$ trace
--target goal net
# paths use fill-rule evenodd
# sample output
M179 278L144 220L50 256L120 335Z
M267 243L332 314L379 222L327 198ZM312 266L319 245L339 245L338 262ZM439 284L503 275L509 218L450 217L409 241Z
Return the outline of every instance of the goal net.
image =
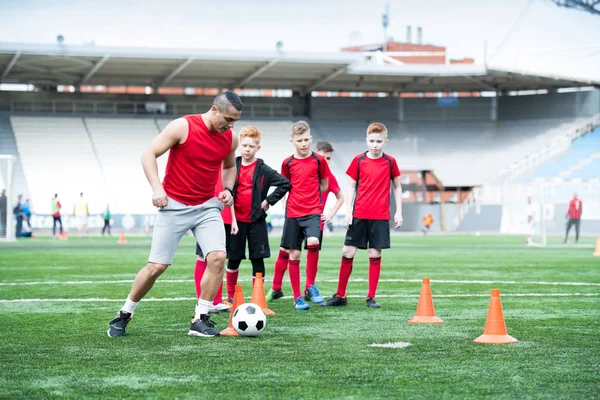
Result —
M15 159L13 155L6 155L0 154L0 241L15 241L15 236L14 221L12 209L12 203L14 200L14 194L12 189L13 185L13 172Z

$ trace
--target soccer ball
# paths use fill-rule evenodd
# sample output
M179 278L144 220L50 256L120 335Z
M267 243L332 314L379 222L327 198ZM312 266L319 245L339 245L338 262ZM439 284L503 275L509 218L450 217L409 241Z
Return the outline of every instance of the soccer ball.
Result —
M240 336L260 336L262 333L266 325L266 316L262 310L261 307L253 303L246 303L239 306L234 312L232 319L232 323L235 330Z

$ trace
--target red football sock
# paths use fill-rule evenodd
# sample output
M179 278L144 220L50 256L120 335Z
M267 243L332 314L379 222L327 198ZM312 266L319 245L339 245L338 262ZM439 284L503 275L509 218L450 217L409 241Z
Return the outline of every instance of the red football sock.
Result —
M197 298L200 298L201 294L201 281L207 266L206 262L205 261L197 260L195 266L194 273L194 277L196 290Z
M307 255L306 278L306 282L305 289L307 289L311 286L315 284L316 277L318 269L319 251L319 245L308 245L307 247L308 251Z
M300 287L300 260L289 260L289 272L290 280L293 292L294 298L295 299L301 296Z
M342 257L339 275L338 288L336 293L338 296L345 297L346 295L346 291L349 279L352 272L353 264L353 258Z
M237 285L238 278L238 274L239 270L235 270L231 271L226 269L227 296L229 300L230 299L234 297L235 290L235 286Z
M378 284L380 275L381 261L381 256L376 258L369 258L369 289L367 297L375 297L376 291Z
M272 286L273 290L281 290L283 278L288 267L289 255L287 252L280 250L279 255L276 261L274 269L273 283Z
M222 281L217 292L215 298L213 302L213 305L218 305L216 304L222 303L223 299L222 300L223 284Z

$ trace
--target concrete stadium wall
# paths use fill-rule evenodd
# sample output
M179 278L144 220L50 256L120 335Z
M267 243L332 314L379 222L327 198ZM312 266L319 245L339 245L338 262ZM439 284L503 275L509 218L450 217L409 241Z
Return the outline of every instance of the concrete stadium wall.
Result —
M567 118L588 117L600 113L600 90L593 91L566 93L555 93L542 95L520 96L502 96L498 98L498 119L503 120L536 119Z

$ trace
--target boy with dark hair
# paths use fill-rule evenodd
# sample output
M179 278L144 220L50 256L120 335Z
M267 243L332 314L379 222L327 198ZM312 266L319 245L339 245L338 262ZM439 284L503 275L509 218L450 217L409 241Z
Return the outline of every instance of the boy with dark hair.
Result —
M307 257L307 276L316 276L316 271L318 267L320 226L322 208L321 201L321 193L327 189L330 172L328 165L324 158L310 150L312 139L309 126L305 121L299 121L291 126L291 141L295 148L295 153L283 161L282 165L281 174L290 180L292 187L289 193L286 205L286 214L280 246L290 252L280 251L275 267L272 287L268 294L266 299L274 299L283 297L281 289L283 277L288 266L289 259L290 280L294 297L294 306L296 310L307 310L311 307L304 301L300 288L300 259L303 240L306 238L308 252ZM314 284L309 289L305 290L305 295L309 295L316 304L324 300Z
M368 126L366 139L368 151L360 154L355 157L345 173L350 177L348 210L344 222L347 232L344 244L337 292L321 306L343 306L347 304L346 289L352 270L354 256L358 248L368 249L369 263L369 288L366 300L366 306L373 308L381 308L380 304L374 300L380 274L381 260L381 250L390 247L390 183L392 184L396 203L396 212L394 219L396 229L402 225L402 192L399 169L395 159L382 151L387 141L387 129L383 124L375 123Z
M256 154L261 148L260 143L262 136L261 130L254 126L246 126L239 132L239 145L241 156L236 157L236 181L233 189L234 195L233 214L238 233L231 236L228 252L228 263L226 271L227 293L229 299L233 298L241 261L245 258L246 240L248 244L249 256L252 266L253 285L256 272L265 276L264 258L270 257L270 251L266 218L269 207L277 203L292 188L289 180L272 169L261 158L256 158ZM268 192L271 187L276 187L275 191L269 196Z

